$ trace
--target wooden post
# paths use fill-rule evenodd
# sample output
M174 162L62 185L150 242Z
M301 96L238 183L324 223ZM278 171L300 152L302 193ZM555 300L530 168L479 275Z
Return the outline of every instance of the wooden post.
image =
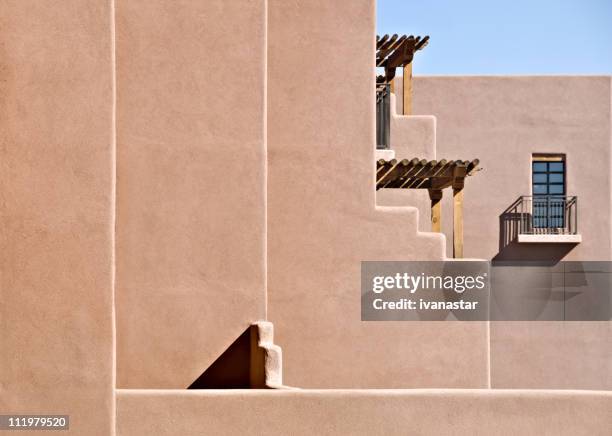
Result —
M463 247L464 243L463 232L463 186L458 187L453 187L453 258L463 258Z
M465 177L467 176L467 167L466 163L457 160L453 173L453 179L452 183L453 193L453 258L463 258L464 237L463 232L463 193Z
M441 189L428 189L429 195L431 202L431 226L432 232L441 232L441 203L443 192Z
M412 115L412 62L411 62L403 67L403 115Z
M395 70L395 68L393 67L385 67L385 79L388 84L389 84L390 88L389 88L391 93L394 93Z

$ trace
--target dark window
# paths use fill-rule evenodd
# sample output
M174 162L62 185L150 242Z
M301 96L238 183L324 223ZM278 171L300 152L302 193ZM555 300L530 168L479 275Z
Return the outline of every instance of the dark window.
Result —
M565 161L542 161L534 160L532 163L532 177L533 195L565 195Z
M560 228L564 227L565 203L565 195L566 191L565 182L565 161L559 161L539 160L534 159L532 163L533 226L537 228Z

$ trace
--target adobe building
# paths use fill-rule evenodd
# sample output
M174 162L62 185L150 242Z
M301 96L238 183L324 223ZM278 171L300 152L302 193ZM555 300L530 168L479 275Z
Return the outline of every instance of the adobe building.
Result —
M517 260L499 243L500 216L520 196L532 195L532 162L547 161L543 174L563 173L564 197L577 196L578 225L571 230L527 233L536 237L566 238L565 242L540 242L534 249L556 259L610 260L611 77L463 78L413 78L411 114L404 115L404 98L389 110L389 150L377 151L375 2L281 1L65 0L62 5L33 1L7 2L0 11L0 132L0 214L2 218L0 414L69 414L71 435L297 434L500 434L605 434L612 424L611 322L504 324L485 322L363 322L360 318L360 267L363 260L443 260L452 257ZM407 73L420 40L405 38L395 59ZM421 175L380 181L398 162ZM388 77L388 101L398 100L404 79ZM422 189L382 189L381 182L416 185ZM436 187L445 192L434 205L428 193ZM437 218L432 232L431 211Z
M403 150L406 125L430 122L431 138L427 157L445 156L451 153L471 153L479 157L482 172L469 181L470 195L465 195L464 216L464 256L502 261L527 260L610 260L612 247L610 208L611 189L610 172L611 91L610 76L439 76L413 78L411 96L413 116L404 116L402 98L395 98L391 139L396 143L389 147ZM452 205L449 197L443 200L442 232L452 239ZM521 208L541 208L536 214L535 223L517 221L515 227L508 222L516 220ZM394 83L398 96L403 97L403 81L396 78ZM421 229L430 231L429 223L422 220ZM590 213L594 204L598 204L597 213Z
M523 266L534 270L568 260L572 267L587 268L583 262L594 262L600 274L612 257L611 220L612 177L611 164L611 76L551 76L463 77L439 76L435 77L394 78L390 123L389 148L377 151L382 158L411 157L412 144L418 141L424 148L419 156L434 160L458 152L479 157L478 175L467 182L461 211L462 257L491 260L494 266ZM492 387L610 388L612 381L610 322L491 322L490 327L490 366ZM444 233L448 242L456 239L453 193L447 189L441 200L433 200L426 190L380 189L377 196L377 204L416 206L420 216L430 217L436 212L441 215L435 224L427 220L419 220L420 231L432 230ZM447 244L447 257L455 257L452 244ZM404 114L404 102L409 102L409 111L415 115ZM410 83L409 93L403 93L404 83ZM524 283L517 277L517 287ZM565 273L564 280L572 279Z

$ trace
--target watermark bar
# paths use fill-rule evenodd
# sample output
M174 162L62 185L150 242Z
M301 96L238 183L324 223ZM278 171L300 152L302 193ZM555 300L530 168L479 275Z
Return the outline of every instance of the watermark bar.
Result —
M361 262L361 320L366 321L607 321L612 319L612 262L500 262L447 260L443 261L392 262Z
M38 431L43 430L54 430L56 431L69 430L69 415L0 415L0 430L6 430L23 431L34 430Z

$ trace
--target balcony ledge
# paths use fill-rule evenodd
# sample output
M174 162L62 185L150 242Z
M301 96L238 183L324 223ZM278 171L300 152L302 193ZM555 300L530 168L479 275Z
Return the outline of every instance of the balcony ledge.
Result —
M395 151L391 149L378 149L376 150L375 159L377 161L381 159L388 160L396 159L395 158Z
M518 234L518 243L569 243L576 244L582 242L582 238L580 234Z

